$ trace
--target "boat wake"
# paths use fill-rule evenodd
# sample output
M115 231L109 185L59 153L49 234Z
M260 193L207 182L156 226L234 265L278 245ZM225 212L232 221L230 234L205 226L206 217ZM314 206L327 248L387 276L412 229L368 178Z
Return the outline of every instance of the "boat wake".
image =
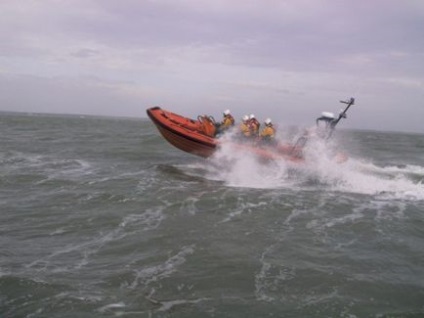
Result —
M321 190L335 192L341 192L372 195L377 195L383 198L393 199L424 200L424 167L415 165L406 165L402 166L394 165L379 166L360 158L349 158L346 162L338 163L335 155L338 145L334 141L329 144L318 140L307 144L305 148L305 162L298 163L281 160L274 160L265 162L246 151L234 151L230 144L225 144L207 161L188 166L188 170L194 171L197 177L202 170L203 177L210 180L219 181L230 187L241 187L263 189L291 189L297 191L312 191Z

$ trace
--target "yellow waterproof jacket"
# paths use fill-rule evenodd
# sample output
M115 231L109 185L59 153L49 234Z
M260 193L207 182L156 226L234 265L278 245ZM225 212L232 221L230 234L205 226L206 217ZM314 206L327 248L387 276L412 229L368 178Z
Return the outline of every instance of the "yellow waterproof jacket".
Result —
M249 137L251 134L250 128L249 128L248 124L243 122L243 123L240 124L240 130L243 135L247 137Z
M223 119L222 123L221 124L221 128L223 129L227 129L234 125L234 118L230 115L226 115Z
M275 137L275 130L273 126L264 126L266 127L262 130L260 135L262 138L271 139Z

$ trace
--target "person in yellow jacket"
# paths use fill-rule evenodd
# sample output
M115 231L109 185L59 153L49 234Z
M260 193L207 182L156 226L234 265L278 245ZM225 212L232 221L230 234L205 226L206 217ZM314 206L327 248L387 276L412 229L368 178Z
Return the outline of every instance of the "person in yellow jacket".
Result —
M228 109L223 112L223 118L221 122L217 124L217 133L220 134L224 132L233 126L234 126L235 122L235 121L229 109Z
M244 117L243 115L242 121L239 127L241 132L242 136L246 137L250 137L251 135L251 133L249 125L249 117L250 116L246 115Z
M265 127L263 129L260 134L260 141L266 143L271 144L275 143L275 135L276 131L274 127L270 118L267 118L264 123L265 123Z
M259 122L256 118L254 114L250 114L248 123L251 135L251 136L255 136L255 137L259 136L260 123Z
M231 114L229 109L228 109L224 111L223 115L223 119L221 123L221 125L224 130L228 129L233 126L234 126L235 122L235 120Z

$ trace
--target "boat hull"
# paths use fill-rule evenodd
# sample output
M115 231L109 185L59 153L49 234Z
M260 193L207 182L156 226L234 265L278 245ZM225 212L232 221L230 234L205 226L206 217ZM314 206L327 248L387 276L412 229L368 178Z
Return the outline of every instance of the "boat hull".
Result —
M169 112L158 107L148 108L147 113L149 117L156 126L161 134L170 144L183 151L206 158L211 156L216 150L218 143L216 139L206 135L203 131L202 124L198 121L181 116L171 112Z
M198 120L194 120L168 111L159 107L147 108L147 113L149 117L155 125L165 140L177 148L191 154L206 158L212 156L223 143L220 139L210 136L211 123L206 120L207 116L200 116ZM294 162L302 162L303 158L299 153L299 149L295 149L292 145L281 145L269 147L264 146L260 147L251 140L242 142L227 141L231 148L241 153L248 153L256 156L264 160L283 160Z

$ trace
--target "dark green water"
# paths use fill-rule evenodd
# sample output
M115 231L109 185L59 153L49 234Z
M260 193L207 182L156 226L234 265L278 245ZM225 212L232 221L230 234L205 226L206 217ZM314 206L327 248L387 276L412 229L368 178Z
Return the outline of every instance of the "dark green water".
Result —
M424 317L424 135L357 131L342 131L337 136L337 141L351 156L344 165L336 165L320 156L319 145L310 149L311 164L298 169L280 163L261 165L251 158L237 157L230 153L220 153L215 159L205 160L180 152L165 142L151 123L146 120L36 116L0 114L0 317Z

